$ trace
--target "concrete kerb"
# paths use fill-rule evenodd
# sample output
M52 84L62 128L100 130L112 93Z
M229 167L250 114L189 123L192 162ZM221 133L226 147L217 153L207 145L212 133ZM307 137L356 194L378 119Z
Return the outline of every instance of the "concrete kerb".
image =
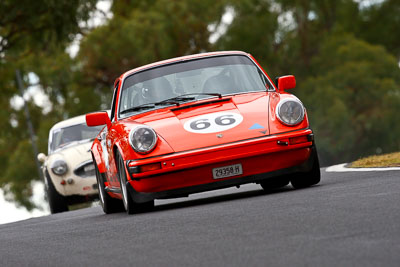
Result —
M373 168L355 168L345 167L349 165L348 163L344 163L342 164L334 165L326 168L326 172L359 172L378 171L388 171L399 170L400 172L400 167L391 167Z

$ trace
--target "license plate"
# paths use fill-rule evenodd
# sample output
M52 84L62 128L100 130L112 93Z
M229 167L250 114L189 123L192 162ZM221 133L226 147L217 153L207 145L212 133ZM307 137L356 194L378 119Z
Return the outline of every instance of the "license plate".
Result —
M242 165L240 164L234 164L236 165L231 165L212 169L214 179L219 179L234 176L243 174Z

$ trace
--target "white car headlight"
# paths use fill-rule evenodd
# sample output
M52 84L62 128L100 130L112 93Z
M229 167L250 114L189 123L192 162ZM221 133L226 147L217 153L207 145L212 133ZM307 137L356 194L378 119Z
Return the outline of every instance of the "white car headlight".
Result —
M294 98L285 98L278 103L276 111L277 118L284 124L288 126L294 126L298 124L303 121L304 117L304 107L302 103L298 99Z
M57 175L62 175L66 173L68 169L67 164L64 160L57 160L53 162L50 167L53 173Z
M141 153L147 153L151 151L155 146L157 142L157 135L154 130L150 127L145 125L140 125L142 126L137 126L136 128L132 129L129 135L129 142L131 146L136 152Z

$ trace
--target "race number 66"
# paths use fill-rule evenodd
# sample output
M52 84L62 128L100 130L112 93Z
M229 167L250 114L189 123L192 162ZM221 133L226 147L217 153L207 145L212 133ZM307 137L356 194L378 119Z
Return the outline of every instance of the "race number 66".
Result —
M197 133L211 133L224 131L235 127L240 124L244 120L241 114L230 112L219 112L217 113L212 113L195 117L187 121L184 125L184 129L190 132Z

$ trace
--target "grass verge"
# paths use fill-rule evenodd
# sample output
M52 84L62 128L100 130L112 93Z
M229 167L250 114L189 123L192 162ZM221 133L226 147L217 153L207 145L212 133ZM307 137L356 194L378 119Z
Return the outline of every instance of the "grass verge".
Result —
M371 156L357 160L351 163L349 167L359 168L372 167L400 167L400 152L397 152L388 154L381 155L377 155Z

